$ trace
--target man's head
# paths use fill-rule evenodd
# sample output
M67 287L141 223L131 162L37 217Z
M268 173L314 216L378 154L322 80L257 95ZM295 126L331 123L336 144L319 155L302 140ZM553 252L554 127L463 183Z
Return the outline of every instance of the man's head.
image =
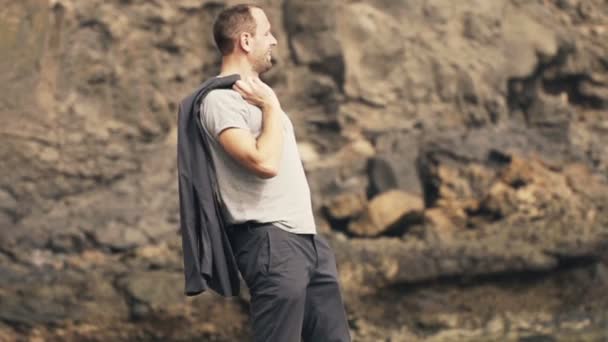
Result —
M259 74L266 72L272 67L271 52L272 47L277 46L277 41L271 32L271 26L263 10L258 6L247 4L240 4L224 9L218 16L214 24L213 30L215 42L223 57L234 56L242 56L250 63L253 70Z

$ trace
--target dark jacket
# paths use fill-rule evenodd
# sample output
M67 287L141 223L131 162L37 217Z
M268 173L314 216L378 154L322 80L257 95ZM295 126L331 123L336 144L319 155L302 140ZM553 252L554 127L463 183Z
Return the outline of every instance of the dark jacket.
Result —
M180 218L184 264L185 286L185 295L194 296L210 288L222 296L238 296L240 289L239 273L229 240L224 228L225 224L220 209L219 194L210 149L199 118L200 104L203 98L212 90L218 88L230 88L240 77L237 73L225 77L211 78L202 83L193 93L181 101L178 114L178 142L177 147Z

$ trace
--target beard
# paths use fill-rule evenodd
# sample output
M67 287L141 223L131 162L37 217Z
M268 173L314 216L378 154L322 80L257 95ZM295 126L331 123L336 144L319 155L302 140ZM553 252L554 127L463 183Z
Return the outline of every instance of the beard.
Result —
M253 70L259 74L262 74L268 71L273 67L273 63L271 57L269 59L269 52L266 51L255 58L253 65Z

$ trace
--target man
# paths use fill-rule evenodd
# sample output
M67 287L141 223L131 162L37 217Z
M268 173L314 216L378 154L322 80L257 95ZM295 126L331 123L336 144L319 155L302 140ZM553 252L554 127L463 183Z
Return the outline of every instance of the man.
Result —
M327 241L317 233L313 215L309 188L298 151L292 122L284 112L274 91L258 77L273 67L271 51L278 44L271 31L271 26L263 10L258 6L242 4L224 9L215 21L213 29L215 42L222 55L222 67L218 78L236 74L240 76L231 89L213 89L201 102L201 123L208 138L222 204L222 215L228 224L227 231L239 270L251 293L250 314L254 340L262 342L333 341L350 341L348 324L339 286L335 257Z

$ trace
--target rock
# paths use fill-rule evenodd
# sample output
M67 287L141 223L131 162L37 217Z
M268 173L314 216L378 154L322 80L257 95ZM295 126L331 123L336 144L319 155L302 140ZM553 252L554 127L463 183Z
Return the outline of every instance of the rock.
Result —
M398 97L392 85L396 85L400 80L396 77L400 70L401 61L404 57L405 44L402 39L390 42L371 38L377 36L400 35L401 26L389 15L366 3L354 3L341 6L342 13L338 18L338 32L343 39L340 40L344 62L353 68L347 68L344 80L344 89L347 96L354 98L361 98L375 106L384 106ZM360 64L366 60L383 60L385 63L369 63L364 67ZM377 87L367 87L366 85L373 83L383 86Z
M572 227L572 222L553 222L548 225L540 221L519 227L517 231L510 231L500 224L487 225L482 233L471 231L454 234L451 239L403 240L384 237L373 239L351 239L351 241L335 241L336 253L340 262L340 267L348 288L357 289L364 292L371 288L383 287L392 284L409 283L413 284L439 277L462 275L478 275L528 271L548 271L557 267L559 260L575 259L584 256L597 256L601 254L603 246L608 236L601 224L588 227L577 243L569 237L573 233L566 227Z
M310 188L318 229L335 247L353 335L362 340L515 340L526 335L581 340L580 330L586 339L602 340L606 287L602 265L607 260L608 154L606 21L608 10L604 0L482 0L334 1L272 0L263 3L277 39L276 67L264 75L292 119ZM209 295L181 302L179 219L176 181L176 117L179 101L204 79L216 74L221 63L210 32L215 17L228 2L183 0L159 2L131 1L30 0L7 2L0 13L0 78L2 82L0 144L0 339L49 340L246 340L247 299L225 300ZM580 310L594 319L572 319L571 331L556 331L556 317ZM411 196L411 209L401 200L382 200L386 193L398 190ZM506 313L498 318L492 309Z
M301 158L304 165L310 164L316 162L319 158L319 154L317 153L313 144L305 142L301 142L303 143L298 143L298 150Z
M0 189L0 210L4 211L8 213L14 213L16 212L16 208L18 204L15 198L11 194L4 190Z
M325 234L326 236L332 234L332 228L328 221L318 216L315 216L315 220L317 231L317 233Z
M134 256L138 262L146 262L150 268L163 268L161 269L176 267L180 267L183 265L183 261L180 255L176 254L166 242L163 242L157 245L147 245L139 247L134 250Z
M430 208L424 211L424 215L425 229L428 233L433 234L435 238L442 240L451 240L454 236L457 231L455 225L448 215L444 211L442 208Z
M175 272L157 271L150 271L148 272L136 272L128 275L120 280L120 283L124 288L127 293L134 301L134 306L130 309L136 310L139 315L149 314L148 310L173 310L178 309L184 305L186 299L181 288L178 291L175 285L183 283L183 275ZM139 303L143 307L135 305Z
M318 213L328 199L341 194L356 191L367 188L368 184L368 180L366 172L367 158L349 158L341 164L339 159L333 159L329 157L321 159L321 164L307 170L307 176L311 192L313 209Z
M374 197L369 203L365 212L360 218L348 225L348 231L359 236L376 236L387 232L391 230L401 229L414 217L419 216L424 208L423 202L420 197L397 190L391 190Z
M379 136L376 141L376 148L378 152L370 161L369 167L370 191L372 196L393 189L398 189L418 195L422 195L421 183L416 170L416 159L418 155L419 145L419 137L417 134L408 132L388 132Z
M141 230L116 222L109 222L106 227L100 228L99 230L94 232L95 239L101 244L115 250L126 250L134 247L143 245L148 242L148 238Z
M302 2L290 0L285 3L284 11L287 32L290 38L290 45L292 46L295 58L298 63L311 64L319 66L330 74L338 81L343 80L344 67L342 59L342 53L336 30L336 5L334 1L320 2Z
M558 47L557 40L554 33L527 15L520 15L510 10L502 23L503 29L503 38L505 43L504 47L505 49L508 72L512 77L524 77L533 73L537 60L537 54L544 56L554 56L557 52Z
M481 200L480 208L484 215L493 217L491 219L498 219L506 217L517 212L518 206L517 207L518 198L515 190L502 182L496 182L490 189L486 197Z
M349 192L332 197L326 205L328 213L332 219L347 219L358 215L364 210L367 204L367 198L363 192Z
M0 313L2 320L16 325L37 326L44 324L58 324L64 321L69 320L76 322L87 322L99 324L118 319L127 319L127 313L124 299L117 292L111 284L111 280L95 274L85 275L71 271L56 271L40 269L24 275L16 282L6 285L0 297L3 309ZM45 283L44 287L38 286L41 282Z

